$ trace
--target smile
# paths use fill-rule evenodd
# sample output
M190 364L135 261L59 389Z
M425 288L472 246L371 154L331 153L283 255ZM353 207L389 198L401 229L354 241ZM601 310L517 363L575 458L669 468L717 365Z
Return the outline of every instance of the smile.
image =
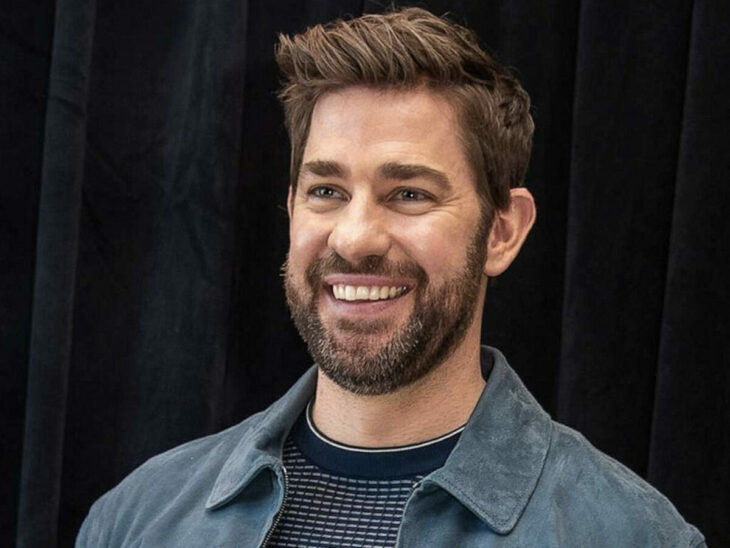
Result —
M336 300L347 301L376 301L393 299L402 295L408 290L408 286L358 286L342 284L330 285L333 296Z

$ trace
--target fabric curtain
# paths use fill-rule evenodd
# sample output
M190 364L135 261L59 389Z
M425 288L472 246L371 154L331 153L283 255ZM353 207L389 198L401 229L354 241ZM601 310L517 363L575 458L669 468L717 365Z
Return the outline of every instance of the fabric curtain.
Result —
M20 547L70 546L91 503L147 458L190 439L218 431L262 409L282 394L311 363L286 311L279 271L287 250L286 192L289 148L275 94L278 77L272 51L277 36L337 17L383 10L376 1L171 1L7 0L0 8L0 357L0 396L3 482L0 486L0 538ZM489 290L482 341L500 348L544 407L558 420L578 429L595 445L649 480L717 547L730 535L730 258L730 158L724 136L730 119L730 4L721 0L633 2L506 0L417 2L474 29L499 60L514 68L533 100L537 131L527 184L538 202L538 221L516 263Z

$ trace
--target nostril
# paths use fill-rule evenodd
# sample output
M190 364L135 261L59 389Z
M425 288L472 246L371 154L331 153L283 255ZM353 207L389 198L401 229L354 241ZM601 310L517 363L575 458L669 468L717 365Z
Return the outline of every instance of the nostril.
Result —
M352 224L345 223L334 228L329 236L328 243L329 248L345 259L352 263L358 263L369 257L381 258L387 254L391 246L391 240L388 234L379 228L371 226L363 227L352 227Z

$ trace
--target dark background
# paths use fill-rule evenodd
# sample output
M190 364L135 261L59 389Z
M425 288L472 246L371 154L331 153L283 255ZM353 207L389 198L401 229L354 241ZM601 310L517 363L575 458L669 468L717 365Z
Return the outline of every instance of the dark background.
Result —
M381 10L372 1L234 0L3 0L0 10L0 392L2 462L0 544L27 547L69 546L92 501L151 455L234 423L272 402L310 363L287 315L278 272L288 243L285 200L289 148L276 99L275 37L336 16ZM419 3L474 28L502 62L515 67L533 99L537 129L528 185L538 201L538 222L517 262L489 293L483 340L500 348L552 416L582 431L594 444L644 476L671 499L683 515L705 533L711 546L726 545L730 532L730 259L730 155L727 138L730 119L730 3L724 0L605 1L601 0L468 0Z

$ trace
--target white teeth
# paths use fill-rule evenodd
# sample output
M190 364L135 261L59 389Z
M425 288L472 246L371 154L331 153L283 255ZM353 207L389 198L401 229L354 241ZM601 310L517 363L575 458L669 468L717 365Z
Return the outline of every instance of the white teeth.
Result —
M355 300L356 294L356 288L352 286L345 286L345 299L349 301L351 301Z
M404 286L353 286L340 284L338 285L333 285L332 289L334 297L339 300L354 301L368 300L372 301L389 299L403 294L408 288Z

